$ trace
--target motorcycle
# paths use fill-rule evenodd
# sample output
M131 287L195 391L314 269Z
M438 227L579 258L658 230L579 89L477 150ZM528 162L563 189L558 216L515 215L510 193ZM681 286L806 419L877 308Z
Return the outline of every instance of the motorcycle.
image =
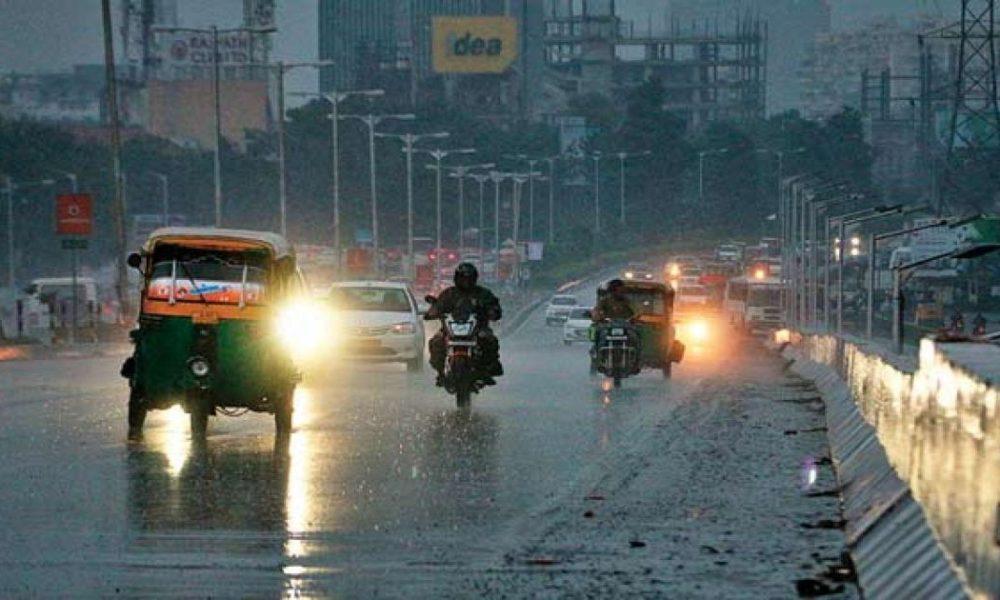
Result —
M470 406L472 394L480 392L483 386L478 367L480 360L478 341L480 322L470 308L461 306L450 314L445 314L440 317L446 345L446 355L444 376L445 380L444 387L449 393L454 394L459 408L464 408ZM436 300L434 296L428 296L424 299L432 306Z
M594 363L597 371L613 380L614 387L619 388L623 378L639 373L641 369L639 348L637 342L639 338L638 332L633 324L626 320L612 320L600 326L599 341L594 359Z

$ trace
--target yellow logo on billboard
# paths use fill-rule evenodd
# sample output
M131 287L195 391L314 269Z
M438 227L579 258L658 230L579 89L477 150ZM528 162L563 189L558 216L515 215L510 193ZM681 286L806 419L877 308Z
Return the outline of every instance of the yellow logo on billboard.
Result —
M516 19L507 17L434 17L433 24L432 64L436 73L504 73L518 57L518 32Z

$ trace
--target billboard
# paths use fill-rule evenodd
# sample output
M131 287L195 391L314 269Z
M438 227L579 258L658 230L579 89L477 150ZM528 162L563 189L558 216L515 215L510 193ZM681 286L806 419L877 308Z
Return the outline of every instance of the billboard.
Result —
M508 17L465 17L442 16L433 18L432 31L432 64L435 72L443 74L497 74L505 72L518 57L518 28L516 19Z
M89 236L92 232L92 200L89 194L65 194L56 196L56 230L58 235L76 235Z
M161 68L168 69L185 69L191 67L211 67L213 63L212 54L214 42L212 33L204 31L159 32L156 37L156 44L151 47L152 63ZM251 32L244 30L236 31L219 31L218 36L218 54L220 67L229 67L244 66L254 61L254 37Z

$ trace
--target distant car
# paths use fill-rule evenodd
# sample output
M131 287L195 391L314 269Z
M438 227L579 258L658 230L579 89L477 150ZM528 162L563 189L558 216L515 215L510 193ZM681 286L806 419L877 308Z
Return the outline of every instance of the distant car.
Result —
M635 263L627 266L622 273L622 279L630 281L653 281L657 278L653 269L644 264Z
M717 247L715 254L717 260L728 262L738 262L742 260L743 256L743 250L738 244L722 244Z
M571 310L564 325L563 334L563 343L568 346L580 342L590 342L590 338L589 334L592 323L592 308L588 307L578 307Z
M579 303L576 297L572 295L561 294L555 296L550 300L545 313L546 324L549 325L559 324L565 322L567 317L573 308L577 307Z
M336 321L340 329L332 335L339 335L340 354L347 359L374 362L403 362L412 373L423 369L425 337L423 321L418 303L406 284L384 281L335 282L330 289L328 296L336 315Z
M694 285L682 283L679 287L675 296L675 300L678 310L692 309L704 307L709 303L710 297L710 292L704 285Z

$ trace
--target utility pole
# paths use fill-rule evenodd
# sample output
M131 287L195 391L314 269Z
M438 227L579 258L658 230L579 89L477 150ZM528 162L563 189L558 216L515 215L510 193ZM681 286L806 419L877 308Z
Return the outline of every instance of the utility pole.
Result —
M464 181L466 177L470 175L472 170L481 169L491 169L497 166L493 163L481 163L483 164L455 166L451 168L452 171L451 176L458 180L459 190L459 224L458 229L459 249L464 242L465 218L465 198Z
M121 161L122 154L117 91L117 80L113 41L113 28L111 16L110 0L102 0L102 21L107 102L111 133L112 161L112 170L114 178L114 200L112 204L112 217L114 221L116 237L116 293L119 304L119 318L123 321L130 313L126 291L127 279L125 260L126 237L125 216L124 182L122 178Z

